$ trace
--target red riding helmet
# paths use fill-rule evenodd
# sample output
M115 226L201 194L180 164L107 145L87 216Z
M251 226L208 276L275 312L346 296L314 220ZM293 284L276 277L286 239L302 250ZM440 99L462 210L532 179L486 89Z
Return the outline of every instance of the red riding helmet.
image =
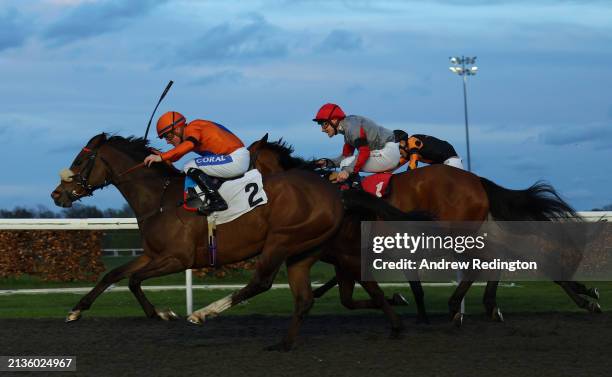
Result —
M164 137L167 133L179 128L186 126L186 119L180 112L170 111L163 114L159 119L157 123L157 132L160 139Z
M318 123L335 119L343 120L346 116L342 109L338 105L331 103L327 103L321 107L315 116L316 117L312 120Z

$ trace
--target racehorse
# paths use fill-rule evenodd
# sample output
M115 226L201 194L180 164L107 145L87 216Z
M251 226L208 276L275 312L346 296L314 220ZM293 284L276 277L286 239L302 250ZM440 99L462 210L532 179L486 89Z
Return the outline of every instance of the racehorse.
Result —
M177 204L183 198L184 175L169 164L157 164L153 167L136 170L131 169L151 153L146 140L139 138L107 137L105 133L94 136L78 154L71 166L60 173L61 182L50 195L57 206L70 207L74 201L93 194L96 190L112 184L121 192L136 215L143 240L144 255L107 273L96 286L79 301L66 318L67 323L79 319L101 293L112 284L129 276L129 287L142 307L147 317L167 320L178 318L171 310L158 310L148 301L141 288L142 280L205 266L210 256L207 248L208 230L206 218L181 209ZM303 318L313 304L309 272L311 266L319 257L318 247L338 232L344 213L339 191L310 172L295 170L265 178L264 187L269 203L258 206L235 220L217 227L218 265L233 263L258 255L253 277L246 286L227 297L191 314L187 320L199 324L205 319L269 289L282 263L286 261L289 286L294 298L294 311L287 334L280 343L270 349L288 350L292 347Z
M539 182L524 190L512 190L504 188L484 178L463 170L443 165L431 165L408 172L393 175L386 201L405 212L414 211L425 211L444 221L460 221L481 222L491 219L501 221L548 221L562 219L580 219L579 215L566 202L562 200L552 186ZM256 158L256 166L265 175L288 170L309 163L302 159L291 156L293 149L279 142L269 143L266 134L262 139L252 144L249 149ZM601 312L598 302L589 301L580 295L585 295L598 300L599 294L596 288L587 289L583 284L572 281L554 281L560 285L577 306L591 312ZM462 280L449 300L449 313L452 320L458 327L462 323L463 315L460 311L460 303L472 284L473 280ZM486 314L494 320L503 321L503 317L496 301L497 281L488 281L483 298ZM423 294L420 285L412 286L416 301L421 306L423 299ZM328 289L334 285L332 280L324 286Z

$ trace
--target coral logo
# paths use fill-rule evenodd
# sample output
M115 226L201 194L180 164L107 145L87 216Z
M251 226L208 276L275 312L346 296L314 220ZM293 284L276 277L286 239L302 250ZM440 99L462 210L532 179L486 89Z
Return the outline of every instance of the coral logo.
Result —
M218 165L229 163L233 161L232 157L228 155L209 155L211 156L206 156L200 157L195 159L197 166Z

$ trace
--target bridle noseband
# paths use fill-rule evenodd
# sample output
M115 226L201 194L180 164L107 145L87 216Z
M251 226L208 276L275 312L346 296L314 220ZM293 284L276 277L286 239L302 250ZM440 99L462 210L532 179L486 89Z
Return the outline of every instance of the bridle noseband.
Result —
M78 193L76 189L69 192L70 199L73 201L78 200L84 197L91 196L95 190L108 186L112 182L106 179L101 185L93 185L89 183L89 179L95 165L96 158L98 155L98 151L84 147L83 151L88 154L80 156L82 157L75 162L75 165L80 165L83 159L87 159L84 167L70 178L76 179L76 185L82 189L82 191ZM101 157L100 158L108 167L108 163Z

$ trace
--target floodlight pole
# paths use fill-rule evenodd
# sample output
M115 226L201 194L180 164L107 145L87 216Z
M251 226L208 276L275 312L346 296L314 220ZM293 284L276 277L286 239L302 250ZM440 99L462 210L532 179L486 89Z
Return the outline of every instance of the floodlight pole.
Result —
M471 157L470 148L469 135L468 118L467 95L467 76L465 73L463 76L463 83L464 105L465 128L467 151L467 159L468 171L472 172L471 171Z
M464 109L465 129L467 153L467 168L471 173L471 158L469 138L468 113L467 100L467 76L471 75L475 75L478 69L477 66L469 67L475 63L476 57L469 57L461 56L461 58L457 57L451 57L450 61L454 66L449 68L452 72L461 76L462 75L464 100ZM463 274L461 270L457 270L457 280L459 284L463 279ZM465 298L461 300L460 308L461 314L465 313Z
M469 67L475 63L476 57L467 57L461 56L461 58L457 57L451 57L449 61L456 66L450 68L452 72L462 76L464 100L464 111L465 129L467 153L467 165L468 171L471 171L471 154L469 138L469 132L467 98L467 76L476 74L478 67Z

